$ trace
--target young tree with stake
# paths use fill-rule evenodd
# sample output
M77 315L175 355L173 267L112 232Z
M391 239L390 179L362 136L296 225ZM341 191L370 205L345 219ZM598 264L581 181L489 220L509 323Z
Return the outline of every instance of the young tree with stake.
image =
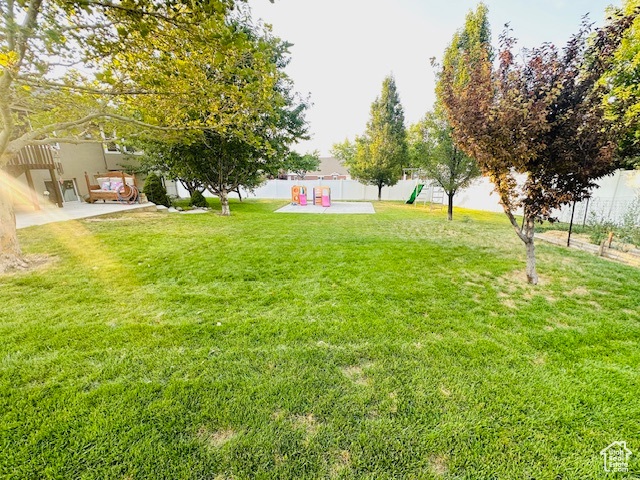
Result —
M528 283L537 284L534 236L535 222L550 218L554 209L589 196L596 180L611 173L616 168L615 155L619 134L616 123L606 118L602 100L607 91L599 80L611 65L614 53L635 15L616 15L603 27L594 31L586 23L570 40L562 52L549 44L523 52L523 61L518 61L514 52L515 40L507 34L502 35L497 68L493 68L486 6L480 5L476 11L469 14L463 29L455 35L445 54L436 91L452 126L454 139L471 156L477 160L481 169L493 182L504 210L517 235L525 243L527 258L526 271ZM521 208L524 218L521 226L516 219L516 213ZM516 177L520 173L527 179L520 185Z
M466 154L457 145L453 139L452 130L442 112L437 110L436 112L429 112L422 121L410 127L408 132L409 156L412 166L423 168L430 179L434 180L444 191L448 199L448 221L453 220L453 199L458 191L466 187L481 174L477 162Z

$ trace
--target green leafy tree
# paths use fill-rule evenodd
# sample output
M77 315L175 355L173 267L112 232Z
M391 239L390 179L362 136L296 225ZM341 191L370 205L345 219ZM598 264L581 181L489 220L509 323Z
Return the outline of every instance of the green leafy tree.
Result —
M502 34L498 65L493 69L492 50L485 35L486 7L480 6L476 12L469 14L463 30L455 35L445 53L437 91L453 130L454 140L471 156L477 160L482 171L492 180L504 210L516 233L525 245L527 256L526 274L530 283L537 284L534 236L535 222L551 218L554 208L589 197L597 179L609 174L616 168L615 155L620 134L617 125L605 117L602 98L606 93L599 81L612 62L613 56L634 16L617 16L594 33L586 23L569 41L561 54L551 43L528 51L521 62L514 52L515 40L506 34ZM516 212L521 209L524 217L522 226L516 221ZM518 182L517 174L521 174L525 181Z
M251 106L252 118L241 121L226 128L206 129L167 141L144 140L141 149L153 152L149 157L151 165L165 172L172 178L177 178L195 185L201 185L220 198L222 215L230 215L228 194L241 188L251 191L264 182L266 175L275 175L281 170L287 168L291 145L298 140L307 138L307 124L305 118L307 103L295 94L293 84L284 71L289 61L288 49L289 44L271 35L267 29L256 29L247 24L242 24L243 42L250 42L252 46L249 50L250 54L238 59L242 68L241 74L221 77L218 81L230 83L239 91L259 92L258 98ZM194 111L191 115L209 117L212 113L204 105ZM144 148L144 141L152 145L148 148Z
M157 205L163 205L169 207L171 204L165 188L159 175L154 172L150 172L145 181L143 191L149 201Z
M429 162L431 153L430 149L429 134L426 123L426 116L424 119L414 124L410 125L407 131L408 160L407 167L413 168L424 169Z
M344 162L349 169L351 176L361 181L378 187L378 200L382 199L382 187L395 185L401 177L403 163L407 162L407 149L406 132L404 124L404 113L397 90L394 78L390 76L384 80L381 95L372 103L370 117L365 134L356 139L355 155Z
M294 172L299 178L304 180L307 173L311 171L318 171L320 164L320 160L319 153L316 149L316 151L302 155L296 152L292 151L287 158L287 166L288 170Z
M636 17L631 26L627 31L615 53L611 66L607 70L601 80L601 84L609 93L602 98L607 118L622 124L624 132L619 143L619 155L621 159L621 166L627 168L640 168L640 18ZM640 0L627 0L624 4L624 11L627 15L631 15L640 10ZM618 13L615 8L608 13L614 16Z
M244 137L248 142L257 142L250 129L236 129L238 125L250 124L270 103L271 93L278 88L279 77L273 75L273 59L263 53L246 31L251 23L245 11L236 9L233 0L216 0L209 2L194 2L183 0L121 2L44 0L11 1L3 2L0 8L0 168L7 164L24 146L57 143L81 143L103 139L106 131L108 140L152 129L157 133L170 136L179 131L207 128ZM13 181L5 177L0 192L0 271L15 266L25 266L17 239L8 184Z
M422 121L410 127L409 132L409 149L412 165L422 167L430 178L434 180L444 191L448 198L448 218L451 222L453 216L453 199L458 191L469 186L472 181L481 175L477 162L472 158L465 154L463 150L459 148L453 139L451 127L442 113L429 112Z
M194 136L183 137L184 144L177 140L163 140L165 141L147 139L143 140L138 140L133 144L138 148L145 153L140 160L140 167L144 172L156 171L160 172L167 178L180 183L187 191L191 199L197 191L201 193L206 189L206 185L198 178L196 173L193 169L193 162L186 157L193 152L183 147L193 140ZM197 151L193 154L197 155Z
M336 158L344 165L348 165L354 162L357 149L357 145L353 142L346 138L342 143L335 143L332 147L330 151L331 155Z
M152 142L153 146L147 149L153 152L144 162L166 173L169 177L180 179L202 186L221 199L221 215L230 216L229 192L239 192L240 188L251 191L261 185L268 175L274 175L288 166L289 148L298 138L306 138L307 125L304 119L305 104L289 104L285 103L281 108L276 109L277 115L262 115L260 124L253 124L252 141L230 135L224 135L211 130L206 130L192 137L179 139L169 142ZM274 102L284 102L283 97L275 96ZM255 142L256 138L261 138L261 143ZM288 98L287 102L293 102L293 98Z

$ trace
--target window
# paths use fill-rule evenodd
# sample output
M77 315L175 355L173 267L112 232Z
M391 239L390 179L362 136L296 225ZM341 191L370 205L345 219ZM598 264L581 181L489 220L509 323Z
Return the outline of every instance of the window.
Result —
M142 152L138 152L134 147L126 145L125 145L121 147L121 149L124 153L131 154L135 154L140 153Z
M105 150L108 153L120 153L120 151L117 144L114 142L108 142L104 144Z

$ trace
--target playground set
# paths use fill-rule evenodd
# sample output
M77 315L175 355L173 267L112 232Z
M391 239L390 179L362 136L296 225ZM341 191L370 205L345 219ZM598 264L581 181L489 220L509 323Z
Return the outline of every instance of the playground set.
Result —
M437 208L441 208L444 203L445 194L443 189L433 181L428 178L427 174L424 170L416 168L404 168L403 172L405 176L410 175L411 179L415 179L415 186L409 198L405 203L415 205L417 206L421 201L425 207L429 203L431 209Z
M330 187L324 186L317 186L312 189L312 195L311 199L313 204L324 207L331 207L331 191ZM292 196L292 205L307 206L308 199L307 192L307 187L303 186L293 186L291 190Z

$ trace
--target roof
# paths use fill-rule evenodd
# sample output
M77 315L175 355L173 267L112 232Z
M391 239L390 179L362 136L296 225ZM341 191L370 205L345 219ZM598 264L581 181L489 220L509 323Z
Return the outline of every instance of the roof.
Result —
M319 170L307 172L307 175L327 176L338 175L349 175L348 169L342 164L340 160L334 157L321 157L320 160L321 161Z

